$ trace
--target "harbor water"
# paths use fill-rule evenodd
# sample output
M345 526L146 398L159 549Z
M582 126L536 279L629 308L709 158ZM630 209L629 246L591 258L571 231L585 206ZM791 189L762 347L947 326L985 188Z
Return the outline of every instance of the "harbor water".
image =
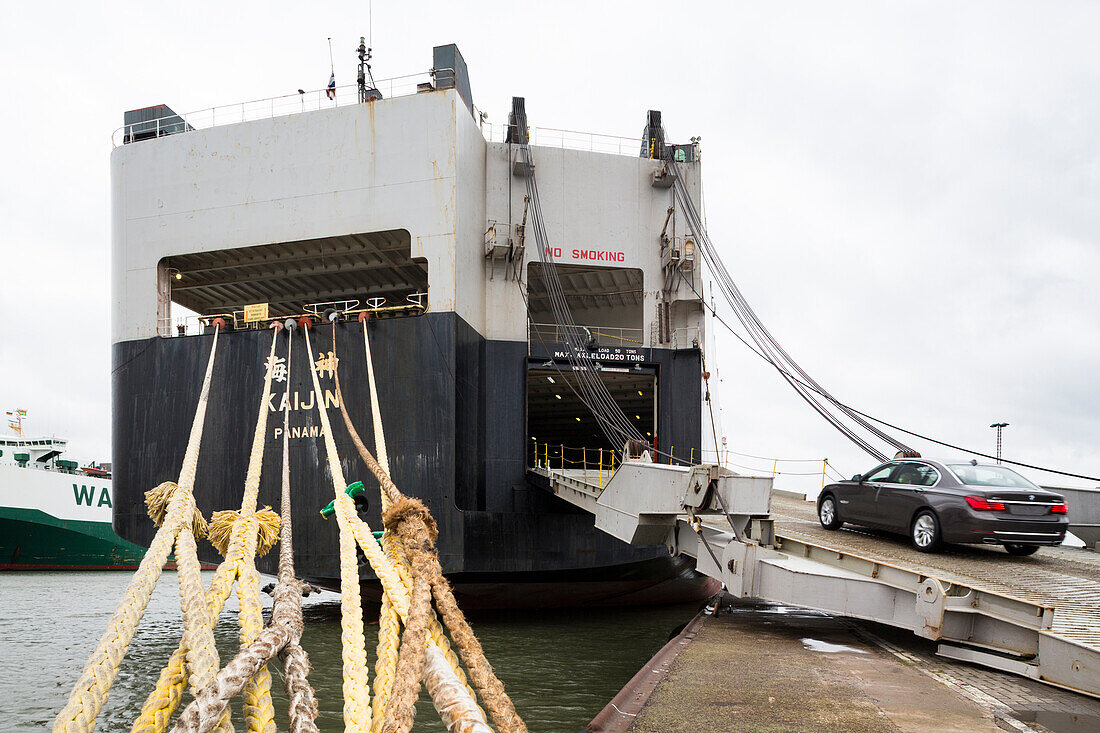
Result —
M532 731L579 732L667 640L671 631L694 616L696 605L647 608L587 609L553 612L512 612L470 618L489 660ZM131 577L129 572L21 572L0 574L0 730L25 731L46 729L65 702L88 656L94 649ZM178 587L174 572L164 572L96 727L103 731L128 730L164 663L178 645L181 633ZM314 668L310 678L320 703L319 725L322 731L342 731L341 665L339 595L327 592L306 599L304 644ZM214 633L223 664L237 649L236 604L231 597ZM425 694L421 696L414 728L419 731L444 731ZM286 729L286 709L280 669L272 667L277 727ZM367 635L369 648L376 638L376 619L368 619ZM235 718L243 724L238 697L234 702ZM373 677L373 648L367 649ZM271 599L265 595L265 607L270 609Z

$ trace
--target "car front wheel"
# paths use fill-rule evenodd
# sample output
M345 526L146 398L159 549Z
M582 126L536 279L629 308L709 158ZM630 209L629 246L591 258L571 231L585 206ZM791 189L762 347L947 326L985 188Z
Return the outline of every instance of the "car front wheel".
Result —
M841 527L843 523L839 518L836 501L832 494L828 494L821 500L818 513L820 522L823 528L830 530L835 530Z
M1039 549L1039 545L1032 545L1013 543L1005 543L1004 547L1008 554L1015 556L1027 556L1035 553Z
M911 526L911 539L913 546L919 551L929 553L938 552L942 546L942 538L939 520L933 511L925 509L921 511L915 516Z

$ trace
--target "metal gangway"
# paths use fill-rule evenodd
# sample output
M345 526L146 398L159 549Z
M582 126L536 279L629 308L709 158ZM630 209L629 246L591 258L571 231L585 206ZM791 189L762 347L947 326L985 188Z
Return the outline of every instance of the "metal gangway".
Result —
M665 545L671 554L693 556L698 571L722 582L728 592L737 597L757 598L895 626L938 642L938 654L1024 676L1087 695L1100 697L1100 559L1092 552L1050 547L1029 558L1013 558L987 548L962 549L929 556L870 531L826 531L818 524L812 503L772 495L772 477L743 476L715 465L679 466L652 463L647 452L639 458L626 458L610 477L578 469L560 469L542 465L528 470L533 481L594 516L596 528L632 545Z

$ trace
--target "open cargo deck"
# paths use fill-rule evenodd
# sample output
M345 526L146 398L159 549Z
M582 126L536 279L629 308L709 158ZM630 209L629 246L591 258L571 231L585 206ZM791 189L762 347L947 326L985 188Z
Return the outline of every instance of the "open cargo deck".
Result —
M941 554L924 554L911 548L904 537L855 527L828 532L818 524L813 503L770 495L770 479L743 477L708 466L678 467L627 461L614 474L540 468L530 469L532 480L596 516L596 526L628 542L666 545L672 553L693 556L700 572L722 581L733 596L759 598L902 627L939 643L939 655L981 664L1094 696L1100 696L1100 556L1090 551L1055 547L1024 558L1009 557L1000 548L950 546Z

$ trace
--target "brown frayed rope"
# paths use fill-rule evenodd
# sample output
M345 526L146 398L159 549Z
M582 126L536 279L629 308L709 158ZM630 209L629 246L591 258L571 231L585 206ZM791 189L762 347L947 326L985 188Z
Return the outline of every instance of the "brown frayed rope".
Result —
M387 526L387 531L392 531L401 536L410 560L412 577L409 610L401 640L399 655L391 695L387 703L382 731L386 733L408 733L411 729L415 713L415 703L418 698L425 660L426 636L431 610L430 581L427 576L429 566L425 558L425 546L431 547L422 524L418 523L420 532L409 521L398 526Z
M431 567L430 558L435 551L434 542L438 534L434 521L422 503L414 499L402 498L383 511L383 523L386 529L399 537L410 560L413 583L410 598L410 608L401 644L392 694L386 708L382 733L407 733L411 729L415 712L414 705L419 693L425 655L425 638L431 611L430 578Z
M386 710L386 725L391 721L390 709L402 695L415 695L419 688L419 673L415 680L403 682L409 687L415 686L413 692L397 689L401 684L401 659L405 654L405 642L416 604L417 582L427 578L439 613L453 640L476 688L482 699L499 733L527 733L527 727L517 713L511 700L486 658L483 650L457 603L448 581L444 578L434 545L439 532L427 508L419 501L404 496L364 444L350 419L340 389L339 373L337 369L336 378L337 400L345 425L360 456L393 504L383 517L385 528L400 535L413 566L413 594L406 634L402 638L402 647L394 693ZM408 537L420 537L419 544L415 539L410 547ZM403 720L395 713L393 717L395 724ZM422 562L418 568L416 554L421 555ZM429 539L428 548L424 550L423 539ZM422 668L422 654L417 670ZM417 524L421 530L412 529ZM391 733L387 726L384 733Z
M512 702L488 661L481 645L458 605L449 582L443 575L437 557L433 555L431 561L433 566L430 572L433 595L436 607L454 642L474 684L500 733L526 733L527 727L517 713Z

